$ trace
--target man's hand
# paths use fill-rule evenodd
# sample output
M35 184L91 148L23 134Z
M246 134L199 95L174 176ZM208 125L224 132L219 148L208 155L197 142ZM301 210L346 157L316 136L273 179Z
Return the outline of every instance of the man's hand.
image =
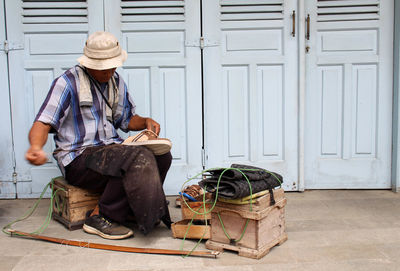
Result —
M27 152L26 151L25 157L29 162L30 163L34 165L42 165L48 161L47 155L46 154L43 150L43 149L36 147L30 147Z
M158 135L159 135L160 129L160 124L155 121L154 120L150 118L146 118L145 125L146 123L146 129L150 130L154 132Z
M139 131L145 129L151 130L152 131L159 135L160 131L160 124L151 118L148 118L142 117L137 114L130 119L130 121L128 127L129 130L134 131Z
M25 157L31 164L36 165L41 165L47 162L48 159L46 154L42 149L45 144L47 140L48 134L51 128L51 126L38 121L35 121L29 133L29 137L30 147L26 152Z

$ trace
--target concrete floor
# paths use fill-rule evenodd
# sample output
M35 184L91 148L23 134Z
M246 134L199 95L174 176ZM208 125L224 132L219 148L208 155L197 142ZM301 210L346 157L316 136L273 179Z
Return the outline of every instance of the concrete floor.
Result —
M139 254L104 251L93 249L74 247L12 237L0 233L0 271L7 270L70 270L183 270L200 271L215 270L240 271L267 270L376 270L400 270L400 195L390 191L374 190L330 190L326 191L307 191L303 193L287 193L286 219L288 240L280 246L275 247L262 259L256 260L238 256L236 252L224 252L216 259L189 257ZM160 226L146 237L136 231L133 239L117 241L106 240L96 236L86 234L80 230L70 232L56 221L52 221L43 235L69 239L126 246L179 249L181 245L181 240L173 238L171 233L165 226ZM0 226L4 225L20 216L33 204L35 200L0 200ZM50 200L43 200L35 214L26 222L17 224L14 228L25 231L33 231L44 221ZM180 220L180 210L171 205L170 209L173 221ZM184 249L190 249L195 245L195 241L185 241ZM203 242L197 250L205 249Z

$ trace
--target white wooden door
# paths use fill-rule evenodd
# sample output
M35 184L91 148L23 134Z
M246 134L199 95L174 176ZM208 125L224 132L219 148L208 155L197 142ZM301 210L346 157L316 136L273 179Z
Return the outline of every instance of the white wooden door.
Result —
M25 153L29 146L27 138L29 130L54 78L58 76L64 71L76 64L76 60L82 53L82 47L86 40L89 33L99 29L103 29L103 5L97 5L99 1L89 0L52 1L22 0L6 0L7 27L8 39L18 50L11 50L8 55L9 59L12 123L16 164L17 193L19 197L37 197L51 178L60 175L56 162L52 157L52 152L54 148L54 142L51 134L45 148L50 160L45 164L38 167L28 164L24 157Z
M307 69L307 81L305 105L306 110L305 149L305 188L390 188L391 150L392 79L392 66L393 0L344 0L340 1L326 0L306 0L306 12L310 17L309 39L306 45L310 48L306 55Z
M113 33L122 40L122 45L128 54L128 58L123 67L122 73L128 85L129 90L137 106L137 113L143 116L150 116L160 123L161 127L160 136L169 138L173 143L172 151L173 162L164 185L165 194L177 194L186 179L202 171L201 157L202 141L201 52L198 45L200 37L200 1L196 0L156 1L133 1L105 0L105 30Z
M173 142L173 164L166 181L165 188L167 194L176 194L186 179L202 170L201 157L202 138L201 75L200 48L193 45L200 36L200 5L198 1L130 1L108 0L101 1L95 0L38 1L34 0L7 0L7 14L21 14L21 16L7 16L7 24L10 34L9 39L22 48L10 53L11 87L12 110L16 158L17 192L19 197L36 197L52 177L60 175L57 165L51 154L55 146L51 135L45 149L51 159L45 165L38 167L31 166L24 160L24 155L29 146L27 139L28 131L53 79L72 66L76 64L76 60L82 53L82 47L89 33L100 30L110 31L120 38L122 44L129 54L128 60L120 71L127 82L131 93L137 104L138 113L144 116L150 116L157 120L162 126L161 136L169 137Z
M293 18L294 11L296 14L297 0L203 0L204 72L204 108L206 167L227 167L234 162L257 166L280 173L284 176L284 189L289 190L298 190L298 108L297 75L298 67L297 36L293 31Z
M15 190L15 185L13 181L14 164L15 162L13 154L13 144L11 127L10 103L8 77L8 66L7 51L10 47L6 41L7 39L5 26L4 9L4 1L0 1L0 122L2 126L0 130L0 173L0 198L15 198L16 195Z

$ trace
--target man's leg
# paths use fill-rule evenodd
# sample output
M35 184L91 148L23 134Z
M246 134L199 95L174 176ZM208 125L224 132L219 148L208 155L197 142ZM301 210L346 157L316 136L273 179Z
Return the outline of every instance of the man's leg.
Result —
M171 165L172 161L172 156L170 152L167 153L162 155L155 156L160 176L161 183L163 184L165 180L167 173Z
M169 153L157 159L150 150L144 147L138 147L140 151L125 173L123 180L124 186L130 207L134 214L135 218L140 230L145 234L151 231L158 223L161 219L169 228L171 223L168 207L162 185L163 180L171 163L171 156ZM161 168L162 172L160 175L158 168Z
M156 159L151 151L144 147L115 145L90 148L72 162L71 166L67 167L67 179L75 179L69 183L84 187L88 185L102 187L103 193L99 203L101 213L116 221L123 222L130 211L133 211L135 217L140 229L144 233L148 233L161 219L169 227L171 223L168 208L162 186L162 183L170 166L172 157L170 153L160 156ZM116 175L114 176L104 176L104 173ZM161 174L161 179L158 168L160 168ZM97 175L91 175L94 171ZM91 172L90 176L86 173ZM75 160L80 161L75 163Z
M101 193L98 206L90 216L96 216L90 220L97 219L100 217L104 217L120 223L124 222L127 215L130 211L130 209L122 183L122 178L117 178L110 180L110 176L105 176L86 167L86 158L95 151L99 150L99 147L94 147L86 150L69 165L66 169L66 178L69 184L96 191ZM106 229L107 233L102 235L96 232L92 232L109 239L118 239L128 237L134 233L131 230L121 226L119 226L114 223L111 228ZM105 224L102 226L111 226L105 221L101 219L100 223ZM88 224L92 224L100 221L92 221Z

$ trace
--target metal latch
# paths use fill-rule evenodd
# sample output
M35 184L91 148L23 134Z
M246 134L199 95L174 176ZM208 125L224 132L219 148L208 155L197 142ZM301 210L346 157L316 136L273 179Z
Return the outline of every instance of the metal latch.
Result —
M215 40L211 40L204 37L200 37L198 40L186 41L185 44L186 47L200 47L200 49L204 49L206 47L219 46L220 44L219 42Z
M204 148L202 148L201 152L201 156L202 166L204 167L206 164L207 156L206 158L206 153Z
M24 49L24 45L21 43L11 42L7 40L6 40L1 44L0 45L0 50L4 51L7 55L9 51L14 50L22 50Z

